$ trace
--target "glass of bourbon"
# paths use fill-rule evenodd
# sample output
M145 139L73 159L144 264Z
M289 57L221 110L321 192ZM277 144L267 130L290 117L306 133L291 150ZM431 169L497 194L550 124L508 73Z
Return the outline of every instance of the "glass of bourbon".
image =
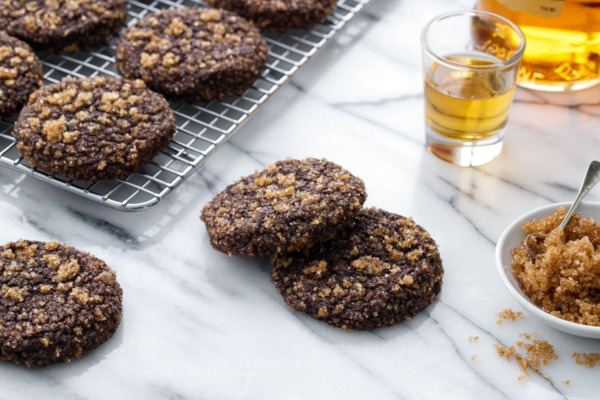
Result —
M426 134L427 147L433 154L446 161L462 166L477 166L491 161L499 155L502 149L504 135L525 47L525 38L517 26L501 16L476 10L465 10L443 14L435 18L425 26L421 37L425 85L424 89Z

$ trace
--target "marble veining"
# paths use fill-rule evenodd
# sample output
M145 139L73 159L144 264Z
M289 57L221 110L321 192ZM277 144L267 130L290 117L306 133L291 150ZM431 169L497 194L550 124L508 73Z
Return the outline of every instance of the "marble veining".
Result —
M494 251L498 236L513 219L536 206L573 199L589 161L600 156L600 90L590 91L579 106L554 96L517 90L503 152L494 162L477 168L460 168L438 160L424 148L423 99L419 35L423 25L438 13L473 6L473 0L372 0L368 6L198 170L161 203L142 212L126 213L113 210L11 170L0 168L0 243L18 239L59 240L103 258L117 273L124 292L123 322L112 339L81 360L36 370L0 362L0 399L325 399L595 399L600 392L599 367L588 369L570 359L573 352L600 352L599 341L570 336L545 326L525 313L526 319L497 325L497 314L508 307L523 312L503 286L495 270ZM438 242L445 267L444 286L437 301L414 319L396 326L368 332L348 332L311 319L288 308L269 280L269 261L263 258L229 257L213 250L199 217L202 205L235 179L286 157L325 157L340 164L365 180L368 196L366 204L415 218ZM493 344L514 345L521 333L535 333L555 346L559 359L541 370L552 382L537 373L518 384L519 368L496 355ZM589 201L600 201L600 189L590 192Z

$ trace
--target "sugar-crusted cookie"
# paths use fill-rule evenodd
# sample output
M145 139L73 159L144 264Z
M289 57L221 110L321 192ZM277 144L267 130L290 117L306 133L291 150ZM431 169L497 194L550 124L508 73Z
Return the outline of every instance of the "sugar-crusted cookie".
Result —
M60 50L71 51L103 43L115 35L123 24L126 17L126 0L0 0L0 29L6 29L8 33L26 41L36 48L46 51L53 51Z
M8 35L0 30L0 118L11 115L23 106L31 93L40 88L43 84L43 74L42 67L37 57L30 47L24 42Z
M5 30L9 23L11 19L10 14L13 8L13 3L14 3L18 0L0 0L0 31L1 31Z
M95 181L122 178L134 172L138 172L158 154L165 150L176 130L175 119L166 100L161 95L148 90L142 80L132 81L117 77L65 78L59 83L46 86L32 94L29 103L22 109L13 131L21 155L35 167L52 174L80 180Z
M301 161L290 159L277 162L264 170L242 178L228 187L220 193L203 208L201 218L206 225L212 246L217 250L229 254L269 255L285 252L296 251L309 247L316 243L333 238L337 232L344 228L360 210L366 198L364 183L338 165L323 159L309 158Z
M260 76L268 57L268 46L256 28L236 14L225 10L194 8L183 8L163 11L148 15L127 28L118 42L115 56L117 69L124 77L142 79L152 88L175 100L198 102L210 100L220 100L234 94L244 92Z
M116 330L121 320L122 290L116 280L116 274L101 260L89 254L56 242L41 242L20 240L0 247L0 361L7 360L33 367L62 362L68 362L82 357L109 339Z
M283 254L272 257L273 265L271 279L289 306L312 317L346 329L370 330L376 328L396 324L412 317L432 303L441 289L443 272L442 262L435 242L425 230L410 219L378 209L362 209L353 225L330 241L315 245L307 251L290 254Z
M336 0L207 0L207 3L212 6L233 11L254 22L257 27L276 32L294 28L310 28L326 18L332 11L336 4Z

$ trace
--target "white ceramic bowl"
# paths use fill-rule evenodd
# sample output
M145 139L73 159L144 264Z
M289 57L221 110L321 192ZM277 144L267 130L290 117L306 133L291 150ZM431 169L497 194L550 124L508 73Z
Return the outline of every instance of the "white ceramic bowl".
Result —
M519 286L517 279L513 276L511 263L512 259L511 252L513 248L519 247L526 235L522 228L523 223L534 219L538 220L547 216L553 215L556 209L561 206L568 209L572 203L569 202L548 205L531 211L521 216L514 221L504 230L499 239L496 248L496 261L499 274L501 279L509 291L515 298L528 312L541 320L548 325L552 327L567 333L583 337L600 339L600 327L588 326L567 321L551 315L547 313L533 303L522 291ZM600 203L581 203L576 212L583 217L592 217L598 222L600 222Z

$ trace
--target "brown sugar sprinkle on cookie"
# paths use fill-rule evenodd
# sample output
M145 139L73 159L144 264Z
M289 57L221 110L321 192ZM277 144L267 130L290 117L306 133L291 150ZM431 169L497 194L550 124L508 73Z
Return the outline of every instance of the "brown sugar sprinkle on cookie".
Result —
M501 312L497 314L497 317L500 318L496 323L501 326L506 320L516 321L518 319L524 319L524 314L521 312L514 312L509 308L507 308Z
M329 241L318 244L306 251L279 255L272 257L271 279L288 305L297 311L302 311L314 318L345 329L369 330L385 326L390 326L411 318L431 304L441 290L443 270L441 260L436 244L425 230L410 219L378 209L362 209L354 219L354 223Z
M275 32L282 31L293 28L310 28L326 18L332 11L336 4L337 0L207 0L207 3L214 7L222 8L233 11L254 22L259 27Z
M13 0L0 0L0 31L4 31L10 20L9 17L10 13L12 10L12 4Z
M540 240L535 251L539 256L533 261L524 246L512 250L513 259L512 263L514 275L517 279L522 290L535 304L549 314L571 322L600 327L600 270L597 263L600 258L600 227L592 218L583 218L576 212L567 225L564 232L558 227L566 214L565 208L558 208L554 215L538 220L533 220L522 225L526 233L538 232L550 234L542 241Z
M89 254L56 242L41 242L20 240L0 247L0 360L11 361L31 367L37 367L60 362L68 362L82 357L109 339L118 327L121 319L122 291L116 280L116 274L101 260Z
M277 162L261 171L240 179L215 196L202 210L201 219L205 223L212 246L217 250L229 254L269 255L302 250L322 241L331 239L343 228L352 223L352 218L359 212L366 198L364 183L337 164L321 159L308 158L303 160L289 159Z
M0 29L5 29L10 34L26 41L36 48L45 51L54 51L58 50L71 51L105 42L116 34L126 19L126 0L0 0Z
M43 76L42 67L37 57L31 48L24 42L8 35L0 30L0 118L9 116L20 109L27 101L30 94L41 87L43 83Z
M46 86L32 94L27 105L23 108L13 131L20 154L35 167L52 174L80 180L95 181L121 178L139 171L167 146L176 130L175 119L166 100L162 96L147 89L141 80L133 81L115 77L65 78L59 83Z
M174 100L196 102L213 100L218 101L235 94L244 92L261 74L267 61L269 48L257 29L243 18L232 12L224 10L196 8L182 8L164 11L148 15L135 23L124 31L118 43L115 55L117 68L122 75L128 78L142 79L153 89Z
M595 366L600 364L600 353L588 353L574 352L572 357L578 365L582 365L588 368L594 368Z

